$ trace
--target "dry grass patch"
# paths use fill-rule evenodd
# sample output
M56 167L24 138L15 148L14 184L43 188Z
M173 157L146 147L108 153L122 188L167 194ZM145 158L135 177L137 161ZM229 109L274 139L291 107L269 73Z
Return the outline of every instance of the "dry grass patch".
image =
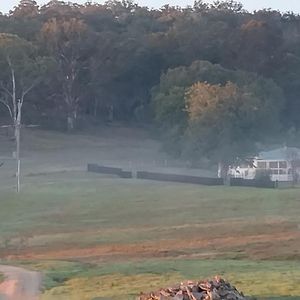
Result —
M173 273L169 273L162 275L147 274L131 275L114 274L112 275L100 276L89 278L75 278L66 282L64 286L54 288L44 293L41 300L48 300L52 299L63 300L89 300L98 297L110 299L134 299L136 295L143 291L159 289L159 287L176 283L182 279L179 274Z

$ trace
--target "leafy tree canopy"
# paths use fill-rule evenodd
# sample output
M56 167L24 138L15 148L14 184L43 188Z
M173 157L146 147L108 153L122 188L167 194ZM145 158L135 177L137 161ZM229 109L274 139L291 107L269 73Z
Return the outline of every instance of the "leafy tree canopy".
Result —
M167 140L169 147L188 157L194 156L196 159L202 157L229 162L235 158L256 153L258 144L269 141L279 135L280 129L280 112L284 101L284 97L280 88L271 80L265 79L254 74L240 71L232 71L205 61L196 61L189 67L182 67L170 70L161 77L161 82L153 91L153 98L155 105L156 117Z

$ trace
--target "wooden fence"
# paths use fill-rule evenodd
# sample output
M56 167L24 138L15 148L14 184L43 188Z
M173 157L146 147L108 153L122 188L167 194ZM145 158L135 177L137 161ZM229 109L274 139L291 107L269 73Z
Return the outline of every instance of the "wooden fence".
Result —
M133 177L132 172L128 171L124 171L122 168L110 167L104 166L100 166L96 164L88 164L87 168L88 172L92 172L97 173L111 175L115 175L121 178L131 178Z
M170 174L166 173L160 173L143 171L139 171L138 173L137 171L137 178L140 179L144 179L160 181L176 182L185 183L196 184L212 186L220 185L224 185L224 180L221 178L214 178L202 177L187 175Z

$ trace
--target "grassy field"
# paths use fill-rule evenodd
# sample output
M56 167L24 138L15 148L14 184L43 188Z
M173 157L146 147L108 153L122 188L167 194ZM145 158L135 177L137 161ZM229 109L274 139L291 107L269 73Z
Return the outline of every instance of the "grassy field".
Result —
M203 186L108 178L82 172L59 172L46 175L24 177L22 193L17 196L10 187L1 186L0 235L0 252L3 263L24 265L45 272L43 300L54 299L60 300L123 299L133 299L141 291L147 291L186 279L198 279L221 274L246 293L268 300L300 300L300 214L299 189L274 190Z
M300 189L273 190L202 186L107 178L84 172L88 162L120 166L131 169L170 171L178 173L211 176L213 171L184 168L186 162L178 162L160 151L160 142L151 138L148 133L138 129L118 127L98 128L93 132L68 135L61 133L38 130L22 130L22 192L18 196L14 191L14 162L8 159L0 170L0 255L2 263L22 265L45 273L42 300L60 300L133 299L141 291L148 291L186 279L199 279L221 274L246 293L270 300L300 300ZM14 149L14 144L3 133L0 137L0 156L9 157Z

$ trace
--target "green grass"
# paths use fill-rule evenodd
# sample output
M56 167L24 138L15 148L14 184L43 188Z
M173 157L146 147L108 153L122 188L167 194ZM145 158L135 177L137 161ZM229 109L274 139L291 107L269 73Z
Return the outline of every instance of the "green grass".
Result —
M297 230L300 219L299 189L272 190L266 189L215 187L145 181L102 178L96 175L83 173L58 173L53 175L25 177L21 194L16 194L9 188L1 187L0 200L1 204L0 217L0 250L18 253L18 249L27 247L47 249L53 247L81 247L97 245L136 243L147 241L157 241L170 239L193 238L204 229L207 236L228 236L239 230L248 234L257 232L264 233L274 229L271 224L267 227L259 227L271 220L277 220ZM289 257L287 261L272 256L266 261L251 261L244 252L243 256L237 249L211 249L220 254L216 259L205 260L197 259L187 259L186 257L202 251L198 249L184 250L185 257L181 257L175 253L166 259L140 258L115 262L92 259L86 263L76 262L38 261L27 263L28 267L45 271L46 275L44 284L46 291L43 299L81 300L102 297L109 299L117 299L123 292L125 299L133 299L133 295L141 290L154 289L185 278L199 279L219 274L226 277L246 293L270 300L291 300L300 299L300 263L298 259ZM218 233L210 232L210 225L221 223ZM236 221L240 222L239 229L232 225L229 233L227 226ZM82 290L81 299L77 294Z
M211 277L218 274L227 279L246 294L256 296L260 299L285 300L290 300L299 299L300 291L300 262L232 260L197 260L193 259L167 260L162 261L153 259L145 261L111 263L102 263L97 265L81 264L77 262L61 262L53 261L43 262L30 266L36 269L48 270L46 271L45 289L51 289L50 291L46 291L43 299L52 299L48 297L60 294L62 300L71 297L70 299L77 299L72 292L74 290L81 295L89 295L90 297L103 296L116 300L121 294L123 299L134 299L134 295L138 294L141 290L148 291L173 283L179 282L186 279L198 280ZM96 287L101 281L101 293Z
M0 283L3 282L3 281L5 278L3 274L1 272L0 275Z
M193 185L162 183L143 181L111 179L106 179L84 174L61 174L39 178L26 178L25 185L19 195L10 190L4 188L1 192L0 231L1 237L10 237L35 233L40 234L52 232L74 232L85 229L137 228L151 226L160 227L176 225L205 223L214 220L227 220L236 218L247 219L263 219L269 217L287 218L291 221L298 221L300 213L299 194L299 189L283 190L273 190L238 188L222 187L206 187ZM129 237L121 234L115 238L124 240L141 238L134 235ZM103 243L115 236L110 233L108 237L103 236Z

